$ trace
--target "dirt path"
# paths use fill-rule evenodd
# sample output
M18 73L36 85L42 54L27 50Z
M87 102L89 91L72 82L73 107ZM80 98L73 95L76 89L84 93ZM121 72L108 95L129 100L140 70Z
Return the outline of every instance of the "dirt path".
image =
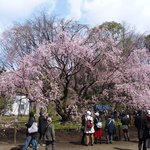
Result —
M122 141L114 141L113 144L106 144L104 143L100 144L96 144L93 146L84 146L80 144L81 137L82 133L74 130L72 131L57 131L56 136L56 150L137 150L137 144L138 146L137 139L137 133L135 129L131 127L130 132L130 137L131 141L127 142L127 141L120 140ZM8 132L5 137L0 137L0 150L21 150L21 149L19 145L22 145L25 141L26 137L24 132L18 131L17 136L17 145L14 145L13 142L13 130L12 132ZM39 147L39 149L37 150L45 150L45 147ZM32 150L30 147L29 150Z
M56 145L56 150L137 150L137 141L128 141L130 142L122 141L117 141L113 142L113 144L106 144L104 143L100 144L96 144L93 146L83 146L79 144L81 143L77 142L57 142ZM0 143L0 150L21 150L17 144L15 147L15 145L7 143ZM38 150L45 150L45 147L39 147ZM29 150L32 150L32 148L29 148Z

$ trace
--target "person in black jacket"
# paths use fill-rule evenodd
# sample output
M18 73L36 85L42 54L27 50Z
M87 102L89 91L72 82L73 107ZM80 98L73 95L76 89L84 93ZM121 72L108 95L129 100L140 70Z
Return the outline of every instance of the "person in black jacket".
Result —
M135 118L135 119L134 123L136 128L137 128L138 136L138 150L146 150L146 129L145 131L146 127L146 118L144 114L141 110L139 110Z
M122 129L125 142L127 139L129 141L130 140L129 136L129 132L128 129L129 131L129 126L130 120L127 114L123 113L122 116L121 121L122 125Z
M47 123L46 114L45 116L42 110L41 110L39 114L40 114L40 115L38 119L38 132L39 134L38 143L41 145L45 144L44 137L45 132Z
M147 110L146 114L145 115L145 121L146 119L145 123L147 123L145 125L143 137L143 141L145 142L145 147L147 147L143 150L147 150L147 148L150 148L150 110Z
M81 120L82 127L81 128L82 135L81 140L81 144L84 145L85 145L85 131L84 133L85 125L85 114L83 114Z
M37 132L31 133L28 132L28 129L32 126L33 122L36 122L34 115L34 113L32 112L29 113L29 118L27 123L24 125L27 127L26 134L27 138L26 136L26 140L22 150L27 150L30 144L32 145L33 150L37 150L37 143L36 138Z

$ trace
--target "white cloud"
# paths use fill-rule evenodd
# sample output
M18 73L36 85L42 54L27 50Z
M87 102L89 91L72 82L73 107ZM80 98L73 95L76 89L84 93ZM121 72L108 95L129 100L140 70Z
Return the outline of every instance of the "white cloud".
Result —
M0 19L1 21L0 26L0 30L2 30L7 26L8 26L14 21L24 20L26 19L39 9L43 9L45 8L49 9L49 12L53 11L55 7L57 0L0 0Z
M8 19L3 17L14 18L24 16L25 16L25 17L30 15L33 11L35 9L39 6L43 4L50 4L49 8L51 8L53 4L54 6L54 1L50 0L10 0L12 1L8 0L0 0L0 18L6 19Z
M98 25L106 21L112 21L121 22L119 23L125 22L130 25L136 27L137 31L144 32L150 30L150 26L149 28L150 22L150 1L148 0L80 0L80 2L78 2L78 7L75 5L73 4L76 2L69 0L70 4L71 15L74 17L75 16L73 12L73 10L76 10L76 13L79 14L77 18L78 19L80 15L80 19L87 20L88 23L92 25Z
M82 14L81 10L82 8L83 0L67 0L68 4L69 4L70 12L68 17L70 17L78 20L78 18L79 20Z
M56 12L60 12L66 14L69 9L69 12L66 17L67 18L71 18L82 21L82 23L87 23L91 25L98 25L106 21L112 21L121 22L119 23L125 22L130 25L134 27L139 31L142 33L146 31L150 31L150 0L0 0L0 31L2 31L14 21L21 21L31 17L32 14L39 10L46 8L48 13L52 14L51 13L54 9ZM57 11L56 11L58 8L61 10ZM62 5L61 7L59 6Z

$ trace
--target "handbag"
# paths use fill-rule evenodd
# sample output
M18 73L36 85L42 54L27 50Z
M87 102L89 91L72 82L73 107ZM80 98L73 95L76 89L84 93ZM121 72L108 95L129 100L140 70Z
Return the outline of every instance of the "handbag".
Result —
M102 123L100 118L96 118L96 123L97 121L96 126L98 128L102 128Z
M98 127L96 128L102 128L102 122L97 122L96 126Z
M38 129L37 122L33 122L32 126L29 128L28 129L28 133L34 133L38 132Z

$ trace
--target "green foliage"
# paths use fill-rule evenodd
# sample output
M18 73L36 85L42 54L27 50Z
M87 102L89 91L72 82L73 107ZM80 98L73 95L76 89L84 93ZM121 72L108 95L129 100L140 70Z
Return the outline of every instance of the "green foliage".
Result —
M100 29L102 29L103 34L107 37L111 37L114 40L118 47L124 48L123 49L123 51L122 56L126 56L130 55L130 54L132 50L137 48L140 49L138 48L143 48L143 36L135 33L132 28L131 28L124 23L123 24L116 22L113 21L109 22L105 22L97 27ZM150 42L149 42L150 40L146 40L150 38L146 37L145 44L148 48L148 46ZM149 48L150 50L150 45Z
M73 122L61 123L59 120L53 119L53 122L55 129L59 129L62 130L69 129L67 130L72 129L79 129L81 128L81 124ZM27 122L28 118L28 116L21 116L23 117L19 117L18 120L19 128L25 128L25 123ZM0 118L1 122L6 122L4 123L8 122L11 122L15 120L16 118L16 116L1 116Z
M3 122L9 122L14 120L15 118L15 116L0 116L0 120Z
M56 116L55 106L52 104L50 104L47 108L47 113L51 116Z
M118 120L120 119L116 120L115 124L116 128L121 128L122 125L120 120Z
M101 28L105 28L107 30L113 32L111 33L117 32L124 29L122 25L119 23L113 21L111 22L105 22L98 27Z
M81 128L81 123L71 122L61 123L60 120L58 120L54 119L53 122L52 122L56 130L58 129L59 130L68 130L73 129L80 130ZM23 116L18 118L19 128L25 128L25 123L27 122L28 118L28 116ZM15 120L16 116L1 116L0 118L1 122L10 122ZM121 128L121 123L119 119L115 122L116 128ZM105 128L105 119L102 123L103 129Z
M11 110L12 106L12 101L9 101L6 97L1 95L0 98L0 114L4 114L7 110Z
M104 22L103 24L99 25L100 30L101 29L105 29L106 33L107 31L108 36L110 36L114 38L116 40L121 39L122 36L125 29L124 28L121 24L113 21L111 22Z
M0 97L0 111L4 109L5 107L5 99L2 97Z

